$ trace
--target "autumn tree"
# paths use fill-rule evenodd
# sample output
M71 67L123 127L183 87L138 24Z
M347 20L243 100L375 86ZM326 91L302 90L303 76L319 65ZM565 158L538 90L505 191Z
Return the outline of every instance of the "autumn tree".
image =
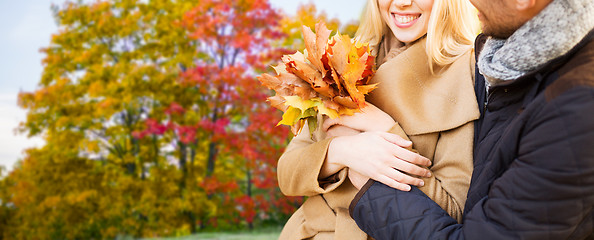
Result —
M19 105L28 111L26 121L19 126L22 133L43 137L46 143L42 148L27 150L24 159L0 181L0 229L5 239L104 239L122 235L143 236L162 236L188 234L202 227L237 227L246 222L250 227L259 221L285 221L302 199L283 197L277 187L275 169L277 160L288 141L290 129L274 126L280 119L280 112L269 107L265 100L269 93L254 77L264 71L282 55L304 47L294 44L302 37L290 34L294 31L286 27L290 23L264 0L207 0L198 2L187 0L160 0L148 1L112 0L89 2L69 2L52 8L60 30L52 36L50 45L42 49L44 71L36 91L19 93ZM305 13L315 17L325 16L310 9L295 15L303 18Z
M279 196L276 184L261 185L259 181L254 182L254 172L258 176L270 179L275 179L274 169L275 161L287 141L287 129L278 128L267 131L261 131L273 126L279 115L265 104L266 89L259 88L254 77L256 73L265 70L271 59L277 59L282 52L271 46L272 42L285 36L277 28L281 16L264 0L244 0L240 1L222 0L220 1L203 1L185 14L182 23L194 45L203 56L191 66L183 66L179 84L193 93L193 98L178 99L174 118L156 118L158 123L179 126L179 132L185 137L178 142L181 156L188 161L179 161L184 174L191 175L190 179L198 179L202 187L207 190L207 198L213 202L220 203L218 207L228 209L217 213L197 216L202 226L209 219L230 220L245 219L251 229L255 216L255 208L265 213L272 210L266 203L285 200ZM255 197L253 184L272 193ZM229 191L239 186L241 193L230 196ZM235 208L240 216L234 216L229 208ZM206 168L195 168L197 162ZM190 212L188 217L193 218Z
M212 203L194 199L207 199L205 190L186 191L187 174L180 162L184 160L178 142L183 142L184 134L179 125L169 124L166 129L149 124L155 134L167 130L169 134L156 134L149 143L142 142L135 133L146 130L150 117L158 119L172 116L176 113L166 111L186 96L195 105L205 104L194 97L197 93L183 86L179 81L183 66L191 66L204 56L182 26L183 15L197 4L193 1L170 1L164 0L143 2L123 0L89 2L69 2L53 8L60 31L52 36L50 45L42 50L46 54L42 78L37 91L20 93L19 104L28 111L27 120L20 129L30 135L44 136L46 145L40 149L29 151L21 166L12 173L14 184L8 188L14 193L9 200L19 212L12 219L14 226L8 236L25 235L50 238L42 232L55 232L54 236L70 238L87 238L91 236L113 237L119 234L127 234L137 236L168 235L189 232L196 224L183 217L197 207L202 211L213 211ZM86 207L70 207L76 203ZM26 229L37 229L28 234ZM34 217L48 214L47 218Z

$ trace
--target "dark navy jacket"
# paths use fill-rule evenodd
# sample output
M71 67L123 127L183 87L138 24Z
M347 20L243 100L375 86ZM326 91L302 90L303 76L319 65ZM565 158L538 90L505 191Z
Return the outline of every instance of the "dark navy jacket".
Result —
M422 192L415 187L409 192L395 190L378 182L370 181L363 187L351 204L351 214L361 229L377 240L390 239L594 239L594 50L593 31L569 53L548 63L543 67L509 84L491 88L486 96L483 77L477 74L475 89L481 110L481 117L475 124L474 170L465 206L463 223L459 224ZM477 42L477 53L486 37L480 35Z

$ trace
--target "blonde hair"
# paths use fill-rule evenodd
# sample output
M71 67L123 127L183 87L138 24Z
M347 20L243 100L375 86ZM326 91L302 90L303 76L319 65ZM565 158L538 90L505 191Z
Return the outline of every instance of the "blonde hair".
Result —
M476 9L466 0L434 0L428 27L426 46L426 50L429 60L429 65L432 72L434 65L441 66L449 65L473 46L473 42L479 31L479 26ZM368 0L365 9L362 14L359 28L355 35L358 41L368 42L372 49L373 54L377 56L379 46L385 34L392 34L389 28L382 18L380 12L378 4L378 0Z

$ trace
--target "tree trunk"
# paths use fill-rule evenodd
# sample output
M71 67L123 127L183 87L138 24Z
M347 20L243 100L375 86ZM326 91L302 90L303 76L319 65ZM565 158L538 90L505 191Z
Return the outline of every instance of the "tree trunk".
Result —
M208 153L207 164L206 176L208 177L212 175L214 173L215 163L218 151L217 144L213 139L214 139L214 133L213 131L210 135L211 143L210 141ZM211 121L214 125L218 119L218 102L215 102L215 106L213 110L213 112L211 116Z
M180 192L184 190L182 189L185 189L185 184L187 177L187 152L186 145L180 142L178 142L180 150L180 154L178 162L179 162L179 166L181 170L183 175L179 185L180 187Z
M129 175L133 175L134 177L136 169L136 164L134 163L126 163L125 165L128 173Z
M191 229L190 229L192 234L194 234L198 232L197 230L196 223L196 217L193 212L189 211L185 211L186 215L190 224ZM202 225L202 223L200 224ZM202 228L202 226L200 227Z
M213 175L214 171L216 158L218 153L217 143L213 142L212 141L209 145L209 152L207 162L206 176L208 177Z
M252 185L251 180L252 182L251 170L248 169L247 172L247 194L250 198L252 195Z
M180 168L182 172L182 178L179 183L180 193L181 198L183 199L184 198L183 191L185 190L186 186L186 182L188 177L187 154L187 148L186 144L179 142L178 143L180 148L179 165ZM183 213L186 217L191 229L190 229L192 234L197 233L196 223L196 219L195 215L192 211L186 210L184 210Z
M250 169L248 169L247 172L247 196L252 197L252 175ZM248 226L249 230L253 230L253 222L248 222Z

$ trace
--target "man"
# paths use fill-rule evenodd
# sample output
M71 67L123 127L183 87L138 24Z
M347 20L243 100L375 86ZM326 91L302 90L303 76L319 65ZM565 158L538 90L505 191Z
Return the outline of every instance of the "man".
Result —
M484 34L478 37L476 45L478 70L475 89L481 110L481 117L475 125L474 171L464 211L464 221L460 224L415 187L409 192L395 190L375 181L368 181L351 204L350 211L360 228L377 239L594 239L594 30L594 0L470 0L478 10Z

